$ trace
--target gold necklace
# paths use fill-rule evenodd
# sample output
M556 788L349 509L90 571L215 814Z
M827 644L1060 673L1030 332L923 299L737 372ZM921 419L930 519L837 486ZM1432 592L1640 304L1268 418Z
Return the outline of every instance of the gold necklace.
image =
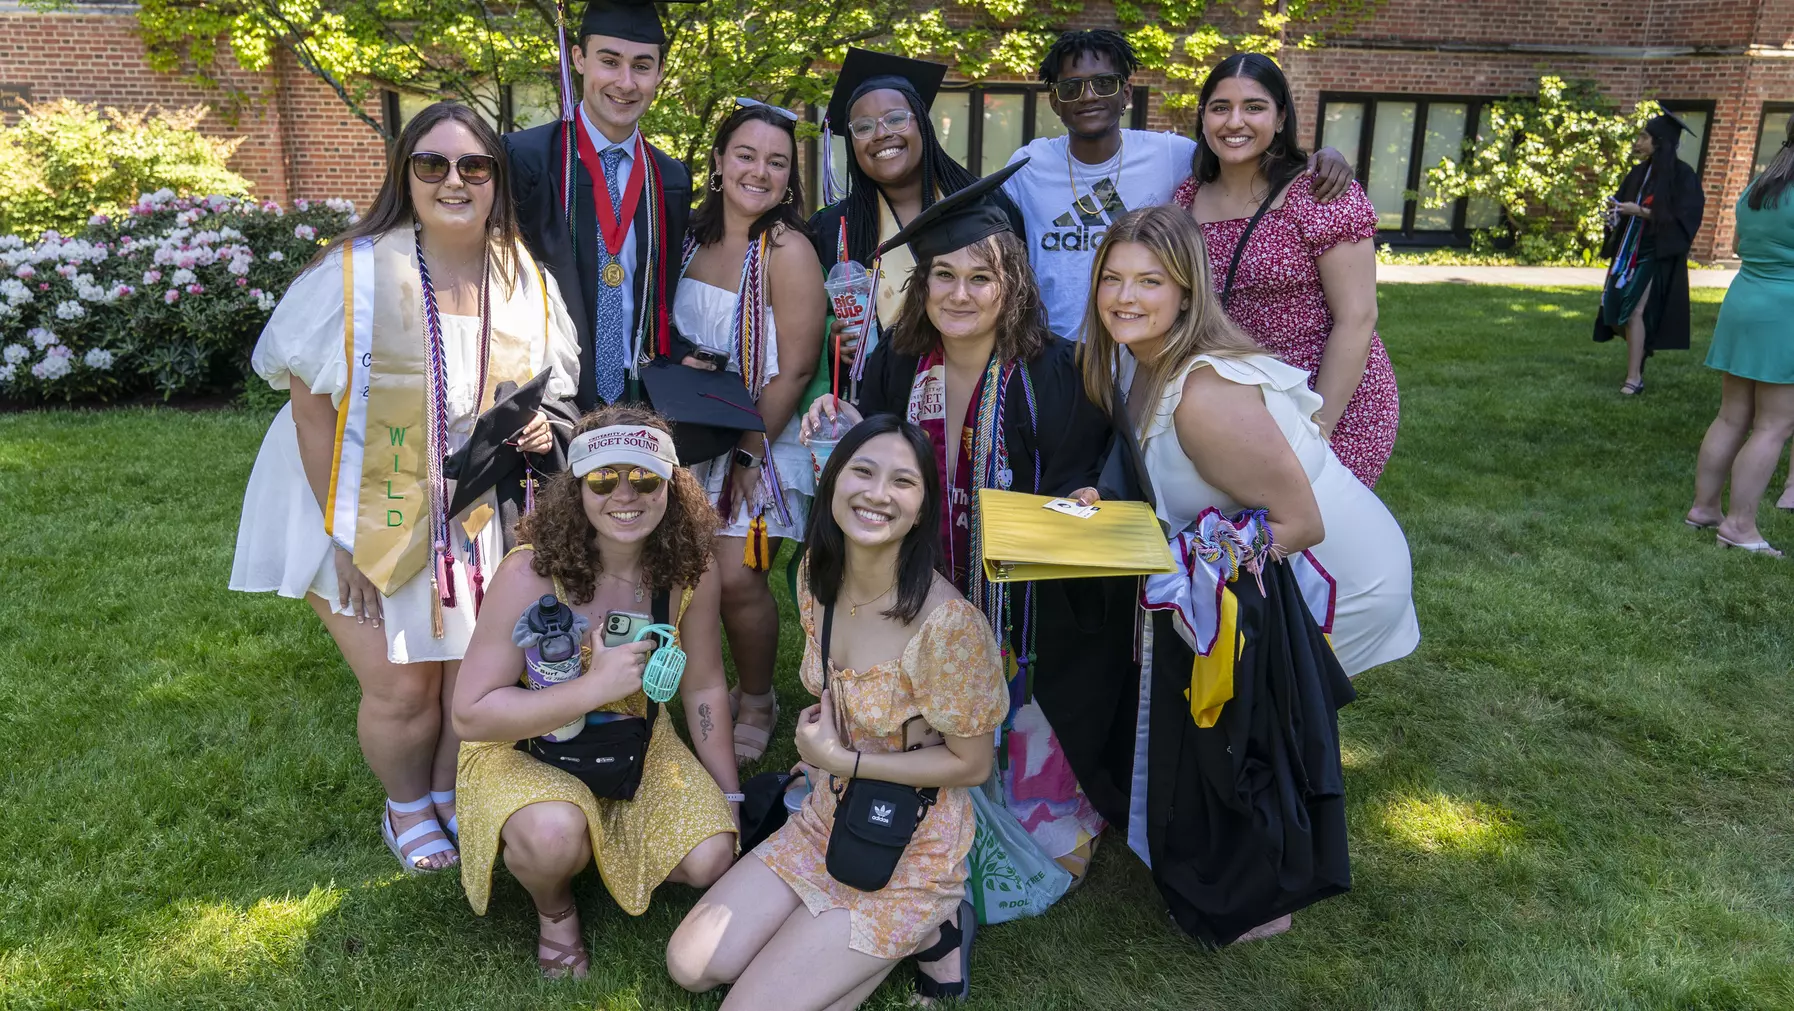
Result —
M884 591L882 591L874 597L856 604L852 601L848 601L850 608L850 617L857 616L857 608L860 606L867 606L881 599L891 592L895 587L895 582Z
M601 578L609 578L630 585L634 588L634 600L638 603L644 599L644 590L639 580L635 581L628 580L614 573L601 573Z
M1068 136L1065 151L1069 185L1074 198L1074 209L1087 216L1094 217L1098 216L1102 208L1096 201L1097 196L1094 185L1088 197L1079 197L1076 176L1073 167L1073 161L1070 149L1070 137ZM1123 132L1118 147L1118 161L1115 175L1118 185L1125 165L1125 132ZM1092 201L1089 207L1084 204L1086 200ZM1107 174L1099 178L1099 184Z

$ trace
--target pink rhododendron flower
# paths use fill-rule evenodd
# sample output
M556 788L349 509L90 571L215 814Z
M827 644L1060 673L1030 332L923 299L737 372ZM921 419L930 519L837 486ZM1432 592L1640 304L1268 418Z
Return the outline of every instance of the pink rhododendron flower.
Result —
M175 303L181 295L179 291L171 288L165 291L163 298L164 302L171 305Z

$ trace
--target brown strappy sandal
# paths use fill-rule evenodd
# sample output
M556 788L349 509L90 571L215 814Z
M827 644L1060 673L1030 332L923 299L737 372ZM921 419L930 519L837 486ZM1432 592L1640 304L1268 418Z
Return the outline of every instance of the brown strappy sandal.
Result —
M589 954L581 941L570 947L539 935L538 940L538 964L543 977L550 979L566 978L583 979L589 974L590 961ZM558 913L547 913L541 914L551 923L559 924L577 913L577 904L570 904L568 908ZM559 953L551 957L544 957L539 953L543 947Z

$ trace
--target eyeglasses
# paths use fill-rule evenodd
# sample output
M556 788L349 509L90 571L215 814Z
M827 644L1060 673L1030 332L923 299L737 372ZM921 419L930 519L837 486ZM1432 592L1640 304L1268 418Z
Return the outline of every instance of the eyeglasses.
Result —
M888 133L899 133L906 130L914 118L913 111L900 109L888 112L881 117L864 117L853 120L847 125L854 138L863 140L873 135L880 124Z
M587 488L597 495L606 496L615 491L625 474L616 467L604 466L587 473L583 479ZM627 470L627 480L638 494L651 495L660 489L664 482L661 476L645 468L637 466Z
M451 163L464 183L470 185L480 185L490 181L496 172L497 158L482 154L467 154ZM414 152L409 159L413 174L419 181L428 184L440 183L447 178L451 165L448 157L432 152Z
M1052 86L1055 95L1060 102L1065 103L1077 101L1084 95L1087 86L1092 96L1099 99L1112 97L1119 93L1124 82L1123 76L1119 74L1102 74L1086 78L1069 78L1058 81Z
M799 119L798 114L791 110L748 97L735 97L734 101L736 108L763 108L795 124Z

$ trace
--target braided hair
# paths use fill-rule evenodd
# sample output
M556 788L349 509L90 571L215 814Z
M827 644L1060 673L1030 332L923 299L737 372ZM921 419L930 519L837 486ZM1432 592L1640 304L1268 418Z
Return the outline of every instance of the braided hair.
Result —
M1140 66L1140 60L1133 46L1124 35L1109 29L1067 31L1058 36L1043 58L1038 71L1040 81L1049 85L1057 82L1064 64L1086 55L1106 56L1126 81Z
M886 76L869 79L854 90L848 105L849 109L869 92L880 90L893 90L903 95L911 110L922 145L921 176L923 210L936 203L936 193L951 194L969 185L978 178L949 156L938 140L926 105L913 85L901 78ZM848 191L842 202L848 233L848 257L863 264L870 264L879 241L878 185L860 166L849 132L847 165Z

